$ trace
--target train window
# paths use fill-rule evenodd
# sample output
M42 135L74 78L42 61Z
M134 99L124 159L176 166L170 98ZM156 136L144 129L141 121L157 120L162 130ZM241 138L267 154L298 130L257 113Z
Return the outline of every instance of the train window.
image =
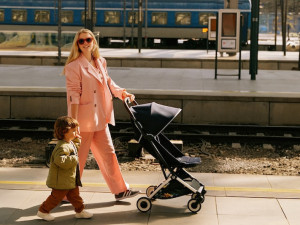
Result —
M61 14L61 22L64 23L73 23L73 11L62 11Z
M12 21L15 22L26 22L27 20L27 14L26 10L21 10L13 9L12 12Z
M35 13L35 22L38 23L49 23L50 21L50 11L40 10L36 10Z
M191 13L189 12L177 12L175 15L175 21L177 22L174 22L178 25L190 25L191 23Z
M151 16L151 23L154 24L159 25L163 25L167 24L167 13L165 12L153 12Z
M214 13L200 13L199 16L199 24L201 25L208 26L208 18L212 16L216 16L215 15Z
M132 12L132 11L128 13L128 23L131 24L132 24L133 19L134 21L135 22L133 23L138 24L138 14L137 10L136 12ZM144 12L142 12L142 22L144 17Z
M0 21L4 21L4 10L2 9L0 9Z
M82 11L81 14L81 20L84 25L85 21L85 15L87 15L87 11L85 14L85 11ZM96 24L97 20L97 14L95 11L93 14L93 23Z
M106 11L105 14L105 23L110 24L119 24L120 22L120 12L116 11Z

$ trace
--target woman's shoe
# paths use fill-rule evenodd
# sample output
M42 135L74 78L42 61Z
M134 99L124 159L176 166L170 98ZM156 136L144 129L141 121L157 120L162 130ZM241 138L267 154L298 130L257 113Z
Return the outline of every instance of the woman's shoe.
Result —
M118 201L122 200L126 198L130 198L135 196L139 194L140 193L142 192L140 191L133 191L129 189L129 190L124 191L126 192L122 192L120 193L115 195L116 202L117 201Z

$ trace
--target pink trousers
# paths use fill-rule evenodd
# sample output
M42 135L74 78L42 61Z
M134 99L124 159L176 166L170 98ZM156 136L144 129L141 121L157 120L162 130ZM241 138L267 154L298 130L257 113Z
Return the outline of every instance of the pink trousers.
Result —
M128 189L128 185L126 184L122 175L116 155L109 129L108 125L104 130L93 132L80 132L81 138L82 136L80 148L78 152L80 168L80 174L82 178L83 171L86 161L90 148L103 176L110 190L113 194L117 194L123 192Z

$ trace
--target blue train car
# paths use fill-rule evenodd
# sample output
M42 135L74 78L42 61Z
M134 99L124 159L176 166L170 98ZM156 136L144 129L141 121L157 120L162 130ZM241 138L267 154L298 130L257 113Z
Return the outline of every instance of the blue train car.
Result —
M162 40L162 43L168 43L179 39L194 40L206 40L207 37L208 17L216 15L219 9L223 9L227 0L166 0L162 1L156 0L143 0L142 21L143 19L143 35L151 44L156 39ZM58 17L57 0L1 0L0 5L0 32L11 31L53 32L57 32ZM94 27L94 32L100 32L100 38L108 41L112 39L120 39L137 38L138 1L126 0L95 0L95 11L93 15ZM63 0L61 18L63 32L69 32L73 33L84 26L85 16L85 1L81 0ZM251 5L250 0L240 0L231 8L236 8L240 9L243 16L242 27L243 35L243 39L246 43L249 31Z

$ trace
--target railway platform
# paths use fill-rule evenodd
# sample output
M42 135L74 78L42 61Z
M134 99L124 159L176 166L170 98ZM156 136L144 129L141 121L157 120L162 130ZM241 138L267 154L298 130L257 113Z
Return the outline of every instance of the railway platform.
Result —
M179 108L183 111L175 118L174 122L189 124L245 124L279 126L300 126L300 93L299 89L300 83L299 71L283 70L259 70L255 80L250 80L249 70L242 70L240 80L235 76L219 76L214 80L214 70L208 69L174 68L163 68L115 67L109 66L108 70L110 75L116 83L125 88L130 92L134 93L139 104L154 102ZM66 114L65 78L61 74L64 66L7 65L0 64L0 119L55 119L59 116ZM129 121L129 116L121 101L114 100L116 119L120 121ZM218 71L223 73L236 74L238 70L228 69L219 69Z
M177 50L167 49L141 49L140 53L135 49L100 48L100 54L106 58L109 66L112 67L131 67L154 68L184 68L207 69L214 69L216 52L213 50L185 50L181 49ZM34 65L53 66L58 64L58 51L30 51L0 50L0 64L19 65ZM299 54L298 51L287 51L285 57L283 51L258 51L258 70L291 70L298 67ZM238 68L239 54L232 56L228 56L225 52L222 57L218 53L218 68L223 69L233 69ZM241 68L246 70L249 69L250 50L243 50L241 53ZM69 52L61 51L61 62L64 63L68 56Z
M300 204L300 180L298 176L251 175L243 174L192 173L193 176L206 186L207 193L201 210L196 214L190 212L186 205L191 196L183 196L178 198L166 200L157 200L153 202L152 209L147 213L140 213L136 206L136 202L139 197L145 196L145 189L150 185L156 185L163 181L163 176L161 172L123 172L124 177L133 189L138 189L143 192L136 197L117 202L109 191L100 172L96 170L85 170L82 178L83 184L81 195L85 201L86 209L93 213L94 217L89 220L79 220L74 218L74 212L72 206L68 204L60 205L54 209L52 213L56 218L52 223L65 225L74 224L132 224L151 225L172 224L176 225L183 224L230 225L294 225L299 224L300 216L299 212ZM46 188L45 181L48 172L48 168L0 168L0 224L18 225L34 225L44 223L36 215L38 208L50 193L50 189Z

